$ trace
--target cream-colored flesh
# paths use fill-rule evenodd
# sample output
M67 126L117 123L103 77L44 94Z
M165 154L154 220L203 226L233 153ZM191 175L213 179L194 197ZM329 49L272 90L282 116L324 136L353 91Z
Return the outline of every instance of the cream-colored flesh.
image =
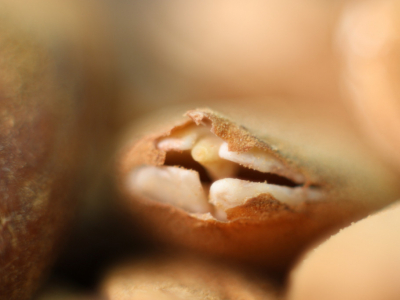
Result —
M194 145L200 137L206 135L210 130L203 126L201 127L195 127L191 126L181 130L177 132L173 133L169 136L160 140L157 146L160 150L168 151L172 150L179 151L189 150L193 148Z
M205 213L210 211L210 206L207 201L206 195L199 179L199 175L196 171L183 169L178 167L160 166L162 167L150 166L142 166L131 173L128 179L128 185L136 194L137 192L158 202L168 203L192 213Z
M216 180L224 178L232 177L236 174L238 169L238 165L228 160L222 159L219 154L221 148L222 140L215 136L210 135L203 137L201 137L191 150L191 154L193 159L201 164L207 171L212 180Z
M301 201L318 199L320 195L319 192L308 188L298 187L293 188L265 183L253 182L231 178L227 178L214 182L211 186L209 194L209 202L215 206L224 210L245 204L247 200L263 194L269 194L283 203L292 204Z
M161 150L168 151L177 151L190 150L192 158L203 166L213 181L210 186L201 183L198 171L178 167L164 166L159 167L153 166L143 166L131 172L128 183L133 193L148 197L153 200L171 204L188 212L194 217L205 220L213 218L222 221L226 221L226 210L245 204L248 200L264 194L270 195L282 203L292 204L308 200L317 200L321 198L320 191L307 187L291 187L271 184L267 182L254 182L235 178L238 173L239 165L261 172L282 175L298 183L304 183L305 179L303 175L290 169L273 156L258 149L253 149L244 153L229 151L227 143L211 133L209 128L204 126L196 127L192 126L174 133L158 141L157 147Z
M247 152L241 153L234 152L228 150L228 145L225 141L219 148L219 156L222 158L236 163L251 169L266 173L274 173L280 175L285 176L293 180L298 183L303 183L305 180L304 176L301 174L288 169L286 166L271 155L262 151L262 150L254 148Z

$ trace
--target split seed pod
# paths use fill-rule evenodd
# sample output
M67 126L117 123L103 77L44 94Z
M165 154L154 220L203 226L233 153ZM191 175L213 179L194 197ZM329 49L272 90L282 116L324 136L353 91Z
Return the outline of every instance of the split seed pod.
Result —
M111 114L102 114L104 107L111 113L113 108L106 106L111 89L108 82L109 70L103 62L107 56L101 54L101 61L91 54L93 49L106 49L98 38L104 31L90 31L91 35L84 35L94 20L84 13L84 4L74 1L55 3L38 0L28 2L16 0L0 2L0 299L30 299L54 260L61 242L65 241L79 197L85 193L86 176L92 172L91 159L97 158L97 164L101 165L101 151L94 153L90 151L101 146L104 136L93 135L94 130L101 132L102 124L108 124Z
M241 272L218 264L205 261L198 261L187 257L173 258L163 258L157 257L149 260L127 263L114 268L106 277L101 288L106 300L153 300L157 299L164 300L188 299L199 300L214 300L225 299L236 300L243 299L256 300L260 299L268 300L277 299L278 289L268 279Z
M119 161L119 183L125 205L163 241L199 252L283 271L309 243L322 235L341 227L396 199L399 194L395 176L387 170L372 156L347 139L340 139L315 127L313 138L310 130L310 136L292 133L292 144L284 138L291 136L283 131L281 137L271 137L267 128L278 131L270 124L262 108L251 110L249 104L247 108L231 109L229 118L209 109L200 109L188 111L185 119L129 143ZM294 123L289 123L295 133Z

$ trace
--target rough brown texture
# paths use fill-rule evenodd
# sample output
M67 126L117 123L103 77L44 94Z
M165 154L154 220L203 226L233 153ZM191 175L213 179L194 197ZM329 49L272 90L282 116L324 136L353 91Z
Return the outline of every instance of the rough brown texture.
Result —
M165 300L180 299L211 300L227 299L234 300L244 299L249 300L255 300L262 299L266 300L278 299L278 288L267 279L241 272L216 263L191 259L187 257L173 258L164 258L157 257L143 261L126 263L115 268L108 274L102 285L102 294L109 300L144 300L161 299Z
M83 43L73 26L67 27L68 22L79 22L84 27L86 22L79 18L75 4L66 4L56 10L46 1L33 1L29 3L17 1L11 3L0 3L0 299L29 299L37 288L54 259L60 243L65 240L72 214L83 191L84 176L89 174L90 164L89 153L93 144L100 145L102 140L88 134L92 130L101 128L98 112L102 111L108 99L109 90L104 65L99 64L97 70L92 69L95 58L91 56L89 42ZM102 122L110 121L106 117Z
M156 139L166 135L177 125L167 126L162 133L147 136L127 147L119 162L119 179L123 202L158 238L170 244L232 260L267 267L271 270L283 270L289 266L300 252L314 240L347 224L395 200L400 195L396 181L396 176L388 170L371 154L350 138L319 131L324 127L307 128L309 136L294 133L292 141L286 138L291 136L284 132L276 138L271 136L280 130L268 132L268 120L261 109L239 108L232 119L208 109L199 109L188 113L195 122L212 122L212 132L228 142L230 149L238 151L246 151L254 145L270 153L287 165L302 173L306 178L306 185L315 185L325 194L324 198L318 201L307 201L292 205L282 204L272 197L262 196L249 200L246 204L228 210L228 222L221 222L214 220L200 220L173 206L134 196L127 191L125 184L127 173L135 167L144 164L161 165L166 153L156 149ZM189 119L183 119L180 126L191 123ZM302 126L296 122L296 127Z

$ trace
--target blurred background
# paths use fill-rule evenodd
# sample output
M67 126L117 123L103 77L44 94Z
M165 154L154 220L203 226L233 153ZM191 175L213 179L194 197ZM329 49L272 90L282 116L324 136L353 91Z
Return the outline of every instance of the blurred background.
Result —
M113 8L116 16L119 64L124 75L122 97L136 101L127 101L136 108L128 111L138 112L152 110L163 105L188 101L236 100L251 99L263 101L267 98L279 98L299 107L306 105L314 106L322 112L325 105L331 108L331 114L335 114L342 109L339 95L338 78L340 70L338 54L335 48L335 27L341 7L340 2L306 0L301 2L288 0L282 1L212 1L192 2L191 1L123 1Z
M66 246L54 269L49 281L56 291L70 288L89 292L95 288L105 268L120 257L149 251L149 244L140 234L140 228L126 228L126 216L112 203L115 196L112 165L119 140L132 125L150 113L179 105L191 108L211 106L217 101L228 105L245 104L265 110L265 118L291 120L291 127L300 122L307 123L329 134L346 135L349 141L354 140L391 168L400 170L400 103L398 95L399 77L400 9L395 0L342 0L338 1L318 0L209 0L199 1L173 0L63 1L60 5L44 0L35 0L28 3L17 0L12 17L28 28L52 40L59 40L69 34L72 40L89 45L90 51L79 49L73 54L93 64L94 73L107 75L103 81L90 82L86 84L109 86L107 98L98 111L107 116L106 132L98 143L108 148L99 159L92 162L88 169L99 164L85 188L73 231L65 242ZM38 299L52 299L52 290L41 295Z

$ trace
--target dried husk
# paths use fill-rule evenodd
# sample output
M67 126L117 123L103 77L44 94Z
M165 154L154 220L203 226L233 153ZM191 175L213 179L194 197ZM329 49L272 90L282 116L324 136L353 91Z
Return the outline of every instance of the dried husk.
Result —
M29 299L43 280L69 230L78 198L84 194L89 175L94 171L91 158L100 166L104 155L103 150L98 151L109 133L103 125L111 122L113 107L106 107L112 90L110 82L111 71L102 60L108 58L99 33L104 34L99 23L98 31L91 31L91 24L96 22L95 17L89 17L84 13L87 3L70 2L57 5L38 0L28 2L22 1L0 2L0 299ZM102 131L102 136L93 133L94 129ZM95 49L102 58L92 54ZM88 31L93 34L88 38ZM92 10L93 16L98 12ZM93 146L98 153L93 152Z
M163 126L166 116L159 118L160 114L143 122L144 126L136 125L136 133L130 133L131 138L124 148L118 162L118 179L122 202L133 214L134 218L138 219L159 239L170 244L225 259L248 263L281 271L288 267L302 250L315 239L340 228L395 200L399 195L396 175L386 168L382 164L363 144L349 128L318 123L307 122L301 118L288 118L284 113L278 123L266 106L252 107L248 104L215 104L230 117L224 116L210 109L198 109L190 112L192 118L183 118L180 122L172 115L170 125ZM203 121L212 123L212 132L227 141L230 149L241 152L246 151L255 145L274 156L287 166L303 174L306 179L304 186L317 186L324 194L323 198L317 201L301 201L295 205L283 203L269 195L261 195L249 200L243 205L232 208L227 211L228 222L223 222L213 219L201 220L176 207L147 198L135 196L127 189L126 180L129 172L136 167L143 165L162 165L165 158L165 152L156 149L156 139L169 134L174 128L183 127L190 123Z
M126 262L112 269L106 276L101 286L102 295L109 300L121 300L184 299L208 300L229 299L233 300L246 299L252 300L265 299L278 299L279 289L270 279L219 264L215 262L200 261L189 257L154 257L139 261Z

